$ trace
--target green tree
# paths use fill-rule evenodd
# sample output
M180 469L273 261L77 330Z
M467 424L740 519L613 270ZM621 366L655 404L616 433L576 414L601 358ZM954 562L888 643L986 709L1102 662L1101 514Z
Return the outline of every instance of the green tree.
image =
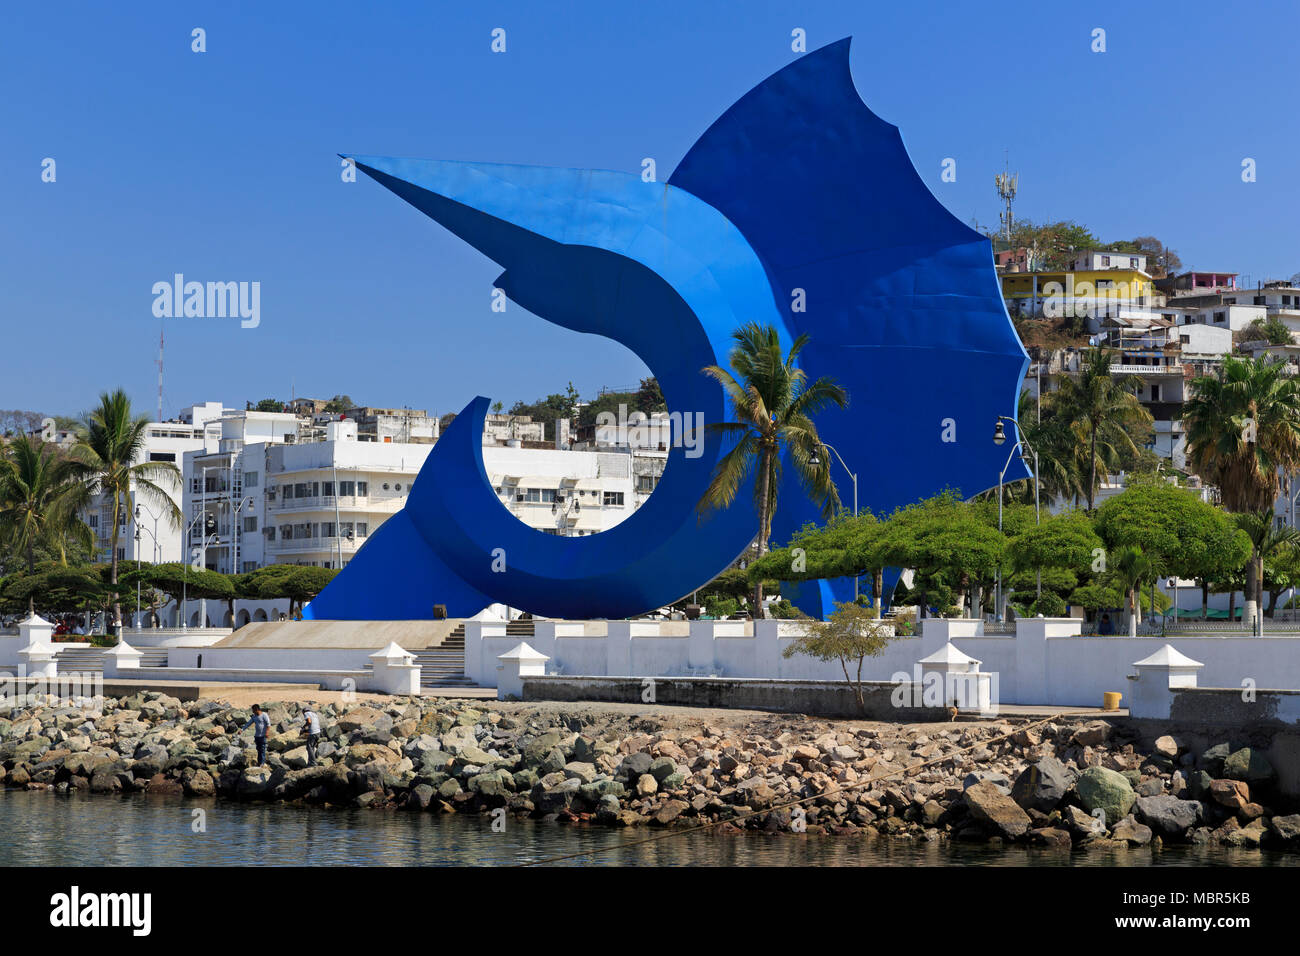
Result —
M750 585L767 580L800 581L870 576L872 580L872 593L877 614L883 614L883 571L886 566L881 549L884 525L867 509L854 516L843 512L831 517L825 525L808 524L794 534L787 545L772 550L749 565L748 572Z
M102 604L106 592L100 576L93 566L68 567L52 562L46 562L30 573L17 573L6 578L0 592L0 605L11 612L25 606L30 612L37 606L52 612L82 611L97 608Z
M1264 582L1264 566L1266 561L1283 548L1292 548L1300 542L1300 532L1288 526L1277 527L1272 509L1268 508L1256 512L1236 513L1233 517L1237 525L1249 538L1251 545L1251 556L1246 570L1245 588L1246 615L1254 628L1259 613L1262 609L1262 593Z
M328 413L339 414L345 412L348 408L358 407L351 397L345 394L340 395L336 395L326 402L322 410Z
M1224 360L1218 377L1202 377L1192 381L1192 396L1185 404L1184 415L1191 467L1208 482L1220 488L1225 509L1235 512L1257 511L1271 506L1280 491L1280 474L1300 471L1300 383L1284 374L1284 366L1262 360L1248 361L1229 357Z
M1085 249L1100 247L1101 242L1088 228L1073 221L1060 221L1035 225L1032 221L1025 219L1017 223L1013 229L1011 239L1012 248L1027 248L1036 251L1038 270L1057 271L1068 268L1076 252Z
M873 610L851 602L836 604L836 610L824 621L807 621L803 633L784 649L783 656L788 658L801 654L823 661L839 661L846 679L852 688L859 713L865 713L862 671L865 658L880 655L894 638L892 627L880 621ZM856 673L850 677L849 664L856 663Z
M125 516L134 496L142 498L174 527L179 527L181 514L168 492L180 486L180 472L173 463L143 460L148 420L146 416L134 416L129 398L122 389L100 395L100 406L86 417L86 441L74 449L69 468L79 487L72 499L80 510L88 509L97 495L107 498L111 505L111 529L110 556L114 627L120 628L122 619L120 596L118 592L118 543Z
M290 603L290 616L295 617L301 613L302 605L314 598L338 574L337 570L317 567L275 564L261 567L243 576L241 585L242 597L261 600L288 599Z
M266 398L257 402L253 409L260 412L267 412L278 413L285 411L285 403L277 399L271 398Z
M707 429L732 446L717 465L697 508L701 511L730 507L747 475L755 469L754 502L758 517L757 558L766 553L782 472L782 456L787 454L811 500L820 505L827 519L839 508L839 498L829 470L829 459L812 418L828 407L846 408L849 400L845 390L827 377L810 382L795 361L808 340L806 335L799 336L784 356L777 328L750 323L732 332L736 344L729 356L730 370L714 365L701 370L723 387L735 421L708 424ZM763 616L762 584L755 585L753 616Z
M1238 334L1242 341L1255 341L1262 340L1266 341L1271 345L1281 345L1296 344L1290 329L1280 320L1275 316L1264 319L1256 319Z
M1300 588L1300 546L1294 543L1277 547L1265 560L1263 577L1265 590L1269 592L1269 603L1264 615L1273 618L1277 601L1282 593L1289 589Z
M24 557L28 573L34 573L38 551L44 545L57 552L66 565L66 543L71 539L88 549L92 543L92 533L77 514L76 479L69 460L55 446L36 441L23 433L7 444L0 460L0 539Z
M667 411L666 401L655 376L641 380L639 389L636 395L636 409L646 414Z
M1122 588L1125 600L1126 618L1130 637L1135 637L1139 612L1138 603L1138 593L1143 585L1154 578L1156 571L1153 563L1140 547L1127 545L1116 550L1109 565Z
M1057 400L1061 405L1061 411L1069 422L1080 427L1087 444L1087 477L1085 490L1088 511L1092 510L1098 485L1097 468L1100 447L1104 460L1107 452L1137 455L1139 445L1132 436L1135 428L1149 428L1152 420L1150 413L1139 403L1134 392L1139 382L1130 376L1115 376L1111 374L1112 359L1110 353L1094 348L1085 358L1079 375L1066 377L1062 381Z
M951 592L959 610L978 614L983 605L982 592L1003 564L1006 538L988 524L980 508L961 500L955 492L948 492L895 511L886 521L878 554L885 565L915 569L913 590L921 596L923 610L931 597L937 597L939 606L945 606L947 594Z
M1163 482L1134 485L1100 505L1095 516L1095 527L1107 548L1113 550L1126 545L1138 546L1153 560L1157 574L1167 574L1204 581L1216 580L1246 564L1251 554L1250 540L1223 511L1201 500L1195 492ZM1208 605L1208 592L1203 590L1203 613Z
M1284 366L1261 359L1249 361L1226 357L1218 377L1201 377L1192 382L1192 397L1185 403L1184 414L1190 464L1205 480L1219 488L1225 509L1241 513L1270 510L1282 486L1281 476L1300 470L1300 384L1284 373ZM1253 590L1246 595L1246 617L1254 623L1258 613L1258 595ZM1252 565L1258 572L1258 556Z

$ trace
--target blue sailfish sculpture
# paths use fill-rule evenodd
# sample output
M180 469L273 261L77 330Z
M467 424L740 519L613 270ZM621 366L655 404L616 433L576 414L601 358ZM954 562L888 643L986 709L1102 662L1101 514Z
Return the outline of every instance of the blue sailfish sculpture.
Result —
M621 172L355 156L356 167L504 267L497 284L514 302L559 326L612 338L636 353L657 377L669 408L714 422L730 420L722 390L700 370L728 363L732 331L748 322L777 327L786 345L807 332L800 365L811 379L828 375L848 390L852 405L818 417L819 432L859 477L863 504L879 512L953 486L971 492L987 488L1004 464L989 437L997 414L1012 414L1028 360L1003 306L988 240L953 217L930 193L912 166L897 129L872 114L853 88L847 38L800 58L747 93L703 134L665 184ZM466 405L431 451L402 510L386 521L304 614L316 619L414 619L430 617L435 603L462 618L497 602L549 617L623 618L667 605L710 580L745 551L758 529L750 487L727 509L700 513L696 507L726 446L707 433L699 455L674 442L662 480L648 500L617 527L585 538L550 535L522 524L498 499L483 467L482 436L489 398L479 396ZM776 542L819 515L786 467L773 532ZM800 588L796 603L815 616L852 593L852 581L826 581Z

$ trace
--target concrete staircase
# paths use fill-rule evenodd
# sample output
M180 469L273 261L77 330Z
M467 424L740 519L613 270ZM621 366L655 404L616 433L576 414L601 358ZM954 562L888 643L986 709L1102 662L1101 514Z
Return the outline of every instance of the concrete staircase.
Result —
M440 644L427 647L416 653L416 662L421 668L421 688L456 686L477 686L464 674L465 634L464 624L459 624Z
M93 647L81 648L68 648L60 650L57 659L57 669L60 674L75 673L85 673L102 674L104 669L103 656L105 648Z
M103 655L107 649L99 647L69 648L61 651L58 656L58 669L60 673L93 673L102 674L104 669ZM167 648L137 648L141 655L139 662L141 668L165 668L167 664Z

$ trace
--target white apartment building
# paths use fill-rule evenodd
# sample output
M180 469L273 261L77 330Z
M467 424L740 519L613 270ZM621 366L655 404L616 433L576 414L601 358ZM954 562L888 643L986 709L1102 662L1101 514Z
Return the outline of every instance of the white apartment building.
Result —
M293 564L333 568L344 567L384 521L404 507L414 481L433 447L428 441L367 440L353 420L329 421L320 428L292 413L229 411L207 423L205 440L183 455L184 487L182 502L190 559L223 573L246 572L268 564ZM523 522L545 533L582 537L612 528L639 507L653 490L666 465L667 451L609 444L580 451L538 447L542 443L507 437L498 445L487 431L482 452L490 482L503 506ZM183 615L190 625L231 625L224 603L190 600ZM235 625L272 618L285 610L287 602L236 602ZM523 419L503 429L502 435L532 434L544 424Z
M1130 269L1145 272L1147 264L1147 255L1143 253L1123 253L1092 249L1077 252L1071 264L1071 271L1091 271L1113 269Z
M484 444L505 444L511 442L531 442L540 443L545 441L545 422L535 421L529 416L502 414L489 414L485 416Z
M152 563L183 561L182 527L168 518L164 508L146 498L133 496L119 517L118 558L120 562L146 561ZM209 402L184 408L176 419L164 422L151 422L147 425L145 443L136 464L148 461L172 463L181 471L186 453L202 450L218 433L217 423L224 412L220 403ZM95 537L97 560L106 561L111 558L112 524L112 501L101 494L85 517ZM180 510L184 503L182 478L179 474L173 485L159 484L168 489L172 503Z

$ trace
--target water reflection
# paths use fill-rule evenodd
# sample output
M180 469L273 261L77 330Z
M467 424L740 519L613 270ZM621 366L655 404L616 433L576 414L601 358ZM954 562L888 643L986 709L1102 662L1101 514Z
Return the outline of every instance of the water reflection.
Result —
M377 865L400 866L509 865L616 847L672 831L610 829L507 819L505 833L492 833L490 818L181 800L174 797L59 796L46 792L0 791L0 866L46 865L141 866L230 865ZM883 839L839 838L778 834L684 833L564 861L565 865L710 866L808 866L1079 865L1295 865L1294 855L1222 848L1169 848L1156 855L1144 850L1093 853L966 844L914 844ZM193 832L194 810L206 813L206 832Z

